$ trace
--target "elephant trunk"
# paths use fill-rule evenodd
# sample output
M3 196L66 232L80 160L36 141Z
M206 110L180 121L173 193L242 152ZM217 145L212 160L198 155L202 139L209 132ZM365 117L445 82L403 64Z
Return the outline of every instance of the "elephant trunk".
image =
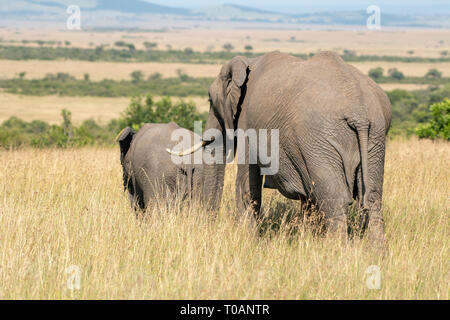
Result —
M219 209L223 191L225 171L225 164L216 164L212 165L204 165L204 171L203 192L202 192L207 209L212 211L216 211Z
M209 164L204 163L203 172L203 192L204 202L207 208L213 211L217 211L219 209L223 191L225 173L226 161L225 143L226 137L224 127L213 113L210 111L206 125L203 141L216 141L205 134L212 129L222 133L222 143L223 147L222 152L222 161ZM220 152L220 148L214 148L209 152ZM215 142L219 144L219 141Z

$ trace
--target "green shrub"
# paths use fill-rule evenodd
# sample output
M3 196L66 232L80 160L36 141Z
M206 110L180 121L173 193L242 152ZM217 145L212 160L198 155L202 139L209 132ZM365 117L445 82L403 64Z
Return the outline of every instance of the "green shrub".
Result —
M132 80L130 81L134 84L135 84L142 81L144 77L144 75L142 71L136 70L137 71L133 71L130 75Z
M230 43L227 43L223 45L223 49L227 51L228 52L232 52L230 51L234 50L234 46Z
M383 77L383 72L384 72L383 68L379 67L371 69L370 69L368 73L369 77L370 77L375 80L379 79Z
M390 100L392 109L392 118L390 135L401 134L411 135L415 133L415 129L418 125L427 123L431 118L431 114L429 110L429 106L450 97L450 83L440 88L431 87L427 90L409 91L398 89L386 92Z
M390 77L397 80L403 80L405 77L403 73L401 72L396 68L392 68L388 70L388 74L389 76Z
M149 50L155 49L157 47L157 43L153 42L144 42L143 44L146 49Z
M132 127L133 129L137 130L145 123L163 123L174 122L181 126L193 131L194 121L206 120L206 116L198 113L196 110L196 106L191 102L187 102L180 100L174 104L169 97L165 97L155 103L153 99L149 94L143 99L141 96L133 97L130 104L122 116L119 120L119 123L122 128L128 126Z
M154 80L158 80L162 78L162 74L158 72L156 72L152 74L148 77L148 81Z
M420 138L425 138L434 139L438 138L450 141L450 99L444 99L442 102L436 103L430 106L431 119L428 123L424 124L418 126L415 130L416 135Z
M59 72L55 74L47 73L44 79L45 80L58 81L62 82L66 82L70 80L76 80L74 76L73 76L68 73Z
M149 122L156 123L167 123L172 121L185 128L193 130L194 121L206 120L207 114L199 114L196 109L195 105L191 102L187 102L180 100L174 103L169 97L165 97L155 103L149 94L144 99L137 97L132 98L131 103L120 118L111 120L107 125L101 125L91 119L84 121L78 128L72 124L70 111L64 110L61 111L62 120L61 124L50 125L42 121L38 121L26 122L16 117L12 117L4 122L0 125L0 148L8 149L29 146L39 148L58 147L56 148L75 147L80 147L90 145L114 145L114 139L119 131L126 126L130 126L137 130L145 123Z
M442 76L442 72L434 68L432 68L426 73L425 77L429 79L440 79Z

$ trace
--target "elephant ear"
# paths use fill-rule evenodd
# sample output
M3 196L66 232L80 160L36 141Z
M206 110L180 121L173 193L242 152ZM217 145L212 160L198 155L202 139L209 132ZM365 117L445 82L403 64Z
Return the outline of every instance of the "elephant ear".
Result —
M133 137L135 133L130 127L126 127L121 131L116 139L119 143L120 147L121 159L122 166L124 163L124 158L130 147Z
M238 112L238 105L242 95L242 88L245 83L247 79L247 71L249 63L246 57L238 56L234 58L227 64L226 69L227 75L225 93L226 94L224 107L224 111L225 123L226 129L234 129L234 120Z

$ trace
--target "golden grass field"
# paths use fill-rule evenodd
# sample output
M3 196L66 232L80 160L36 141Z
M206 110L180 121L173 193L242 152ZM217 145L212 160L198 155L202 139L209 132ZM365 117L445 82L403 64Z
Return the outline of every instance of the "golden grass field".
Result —
M361 27L355 27L349 30L305 30L259 29L237 29L229 28L225 29L211 28L176 29L163 32L113 32L73 31L37 28L4 28L0 29L0 38L4 41L19 41L19 46L23 40L70 41L71 46L90 48L103 44L112 47L116 41L122 40L133 44L141 50L145 41L158 43L158 49L166 50L168 44L174 49L183 49L190 47L197 51L222 51L224 43L230 43L234 46L236 51L243 51L246 45L252 45L254 52L266 52L276 50L295 53L307 53L319 50L331 50L338 51L346 49L355 50L357 54L393 55L400 56L410 56L409 50L415 51L413 56L439 57L441 51L450 50L450 30L442 29L414 29L402 30L386 29L380 32L369 31ZM295 41L291 41L291 37L295 37Z
M167 204L160 203L150 209L146 219L136 219L122 190L121 171L118 148L91 148L60 150L36 150L0 151L3 167L0 173L0 299L96 299L381 299L448 299L450 290L449 215L450 144L442 142L397 139L388 142L385 172L384 207L389 252L383 258L371 251L363 240L355 239L346 244L340 244L330 239L312 235L313 226L294 214L300 212L300 203L286 200L274 191L264 191L263 211L268 222L270 217L281 224L280 230L258 235L255 230L235 219L234 208L233 165L228 169L222 207L216 219L196 205L182 204L174 198ZM381 267L381 290L368 290L365 281L365 271L371 264ZM67 288L68 275L65 269L72 265L79 266L81 273L81 289L72 291ZM287 213L294 219L279 219Z
M31 60L20 61L8 60L0 60L1 77L6 78L11 78L18 77L19 73L26 72L25 79L39 79L44 77L49 73L55 73L62 72L67 73L79 79L83 79L85 74L89 74L92 81L100 81L104 79L123 80L130 80L130 74L134 71L139 70L143 72L147 77L157 72L161 74L163 78L178 77L179 70L192 77L215 77L219 74L222 64L199 64L177 63L167 63L149 62L145 63L111 62L96 62L63 60L53 61ZM382 67L387 75L387 71L392 68L396 68L407 76L423 77L431 68L435 68L442 72L443 77L450 77L450 62L440 63L407 63L379 61L381 62L354 62L350 63L366 75L371 68Z
M51 73L65 72L82 80L85 74L89 74L92 81L100 81L104 79L123 80L131 80L130 74L134 71L138 70L143 72L147 77L158 72L165 78L178 77L178 70L192 77L216 77L220 70L222 64L198 64L176 63L168 63L148 62L144 63L112 62L95 62L66 60L62 61L54 61L30 60L22 61L0 60L0 67L2 71L2 77L7 78L11 78L18 77L19 72L26 72L25 79L38 79L43 78L46 74ZM450 62L448 68L450 72Z

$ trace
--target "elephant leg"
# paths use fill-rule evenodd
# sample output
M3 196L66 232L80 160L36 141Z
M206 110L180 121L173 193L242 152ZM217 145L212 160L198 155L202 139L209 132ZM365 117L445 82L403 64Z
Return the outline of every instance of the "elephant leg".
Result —
M138 217L139 219L144 209L145 211L145 207L143 199L143 194L142 190L139 189L141 188L135 188L133 193L129 192L128 193L129 200L131 205L131 207L134 211L137 219Z
M346 241L347 237L348 227L347 219L349 207L352 202L352 198L345 183L344 178L340 176L332 171L326 171L322 169L318 171L321 173L313 178L313 193L316 204L319 210L324 213L325 225L328 236L340 238Z
M367 237L370 243L375 247L383 250L387 249L387 243L385 235L384 226L384 221L382 213L381 204L381 200L377 200L370 204L369 205L367 210L368 214Z
M135 195L129 191L128 192L128 197L130 204L130 205L133 210L137 210L137 203Z
M319 206L319 210L323 212L325 216L325 225L328 236L333 237L341 238L346 241L347 237L347 232L348 228L347 217L348 210L350 203L345 199L333 198L329 198L318 202Z
M241 164L243 165L238 165L238 169L236 181L236 207L239 212L248 213L252 217L258 220L259 219L262 197L262 183L263 177L260 173L260 169L257 165L253 164L249 165Z
M136 187L135 186L132 190L128 189L128 197L130 204L131 208L135 211L142 210L144 209L143 194L143 193L140 188Z
M383 214L382 207L383 180L384 172L384 162L385 148L384 143L377 143L371 150L369 154L369 168L370 192L368 198L368 203L363 205L368 221L366 222L367 228L366 232L367 234L367 238L373 247L383 250L387 250L387 243L385 235Z
M367 222L366 223L367 226L366 235L369 242L373 247L382 251L386 251L388 249L387 242L385 234L384 221L383 217L382 208L381 194L377 191L371 193L369 198L369 202L364 209Z

